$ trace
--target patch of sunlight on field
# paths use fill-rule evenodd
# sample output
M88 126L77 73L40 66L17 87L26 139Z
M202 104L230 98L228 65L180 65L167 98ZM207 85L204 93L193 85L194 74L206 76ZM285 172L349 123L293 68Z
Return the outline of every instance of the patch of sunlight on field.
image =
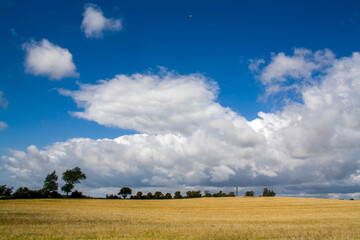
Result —
M9 200L0 201L0 239L360 239L360 201L354 201L319 199L282 198L278 197L272 198L256 197L252 198L238 197L240 198L213 198L166 200L137 200L75 199Z

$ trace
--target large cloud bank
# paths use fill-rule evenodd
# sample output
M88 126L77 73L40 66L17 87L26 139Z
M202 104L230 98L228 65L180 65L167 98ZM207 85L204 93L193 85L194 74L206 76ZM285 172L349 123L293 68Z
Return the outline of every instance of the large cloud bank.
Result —
M259 112L259 118L249 121L230 109L222 107L217 101L217 84L199 74L189 75L181 75L169 72L154 74L117 75L112 79L99 82L93 85L80 85L77 91L60 90L62 94L71 97L83 110L72 114L77 117L97 122L102 125L136 130L139 134L121 136L115 139L91 139L79 138L53 144L40 151L36 146L29 146L26 152L11 150L9 156L3 156L4 168L10 172L10 178L20 184L39 186L46 174L55 169L59 172L77 165L88 174L88 180L83 183L87 189L117 188L127 185L137 188L150 188L166 187L174 190L186 186L195 186L207 188L228 186L257 187L272 186L278 193L294 195L300 194L309 195L319 193L335 197L341 194L357 194L360 178L360 53L355 53L350 57L336 59L333 53L328 50L313 53L309 50L297 49L293 56L286 56L283 52L273 56L272 61L260 70L259 77L267 88L281 88L283 92L295 85L302 98L302 103L292 102L285 106L282 111L271 113Z

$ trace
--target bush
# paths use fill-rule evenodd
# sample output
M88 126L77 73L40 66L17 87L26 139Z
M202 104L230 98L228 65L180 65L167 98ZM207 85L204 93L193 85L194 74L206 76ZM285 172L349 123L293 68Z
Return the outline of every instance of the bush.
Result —
M243 196L253 197L255 195L254 192L255 191L249 191L245 192L245 195Z
M116 199L120 198L116 195L110 194L112 195L106 195L106 198L109 199Z
M73 198L83 198L86 196L83 196L82 192L80 192L76 190L73 192L72 192L70 197Z
M221 191L217 192L219 193L215 193L214 192L213 197L224 197L227 195Z
M16 190L14 194L12 196L17 199L28 199L41 198L45 198L44 191L43 193L42 189L38 190L32 190L26 187L20 187L20 188Z
M53 198L62 198L62 195L56 191L54 191L50 193L50 197Z

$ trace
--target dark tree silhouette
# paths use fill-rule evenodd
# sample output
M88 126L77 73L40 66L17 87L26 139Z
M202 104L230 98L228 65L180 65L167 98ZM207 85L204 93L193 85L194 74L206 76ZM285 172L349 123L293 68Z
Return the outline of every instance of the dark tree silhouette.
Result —
M174 194L174 199L178 199L183 197L182 196L180 191L176 191Z
M71 192L74 187L74 186L76 183L80 183L80 180L82 180L86 179L86 175L83 173L79 167L76 167L70 170L69 169L65 171L62 175L62 179L64 180L66 184L60 189L66 193L68 197L69 192Z
M9 187L6 186L8 185L0 185L0 196L3 196L7 197L11 196L13 188L14 187L9 188Z
M54 171L50 174L48 174L44 181L43 190L45 195L47 196L54 192L57 192L58 188L58 182L57 184L58 176L56 175L56 171Z
M254 192L255 191L249 191L245 192L245 195L243 196L247 196L251 197L255 195Z
M119 195L121 195L125 200L127 196L127 195L131 195L132 193L132 192L131 188L127 187L122 187L118 194Z

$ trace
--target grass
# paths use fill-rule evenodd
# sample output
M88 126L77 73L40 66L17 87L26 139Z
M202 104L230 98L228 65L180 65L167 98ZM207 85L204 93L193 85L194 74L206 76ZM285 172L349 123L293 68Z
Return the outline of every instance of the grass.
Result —
M0 201L0 239L360 239L360 201L354 201L318 199L284 198L279 197L271 198L256 197L252 198L240 197L242 198L213 198L166 200L140 200L68 199L8 200Z

